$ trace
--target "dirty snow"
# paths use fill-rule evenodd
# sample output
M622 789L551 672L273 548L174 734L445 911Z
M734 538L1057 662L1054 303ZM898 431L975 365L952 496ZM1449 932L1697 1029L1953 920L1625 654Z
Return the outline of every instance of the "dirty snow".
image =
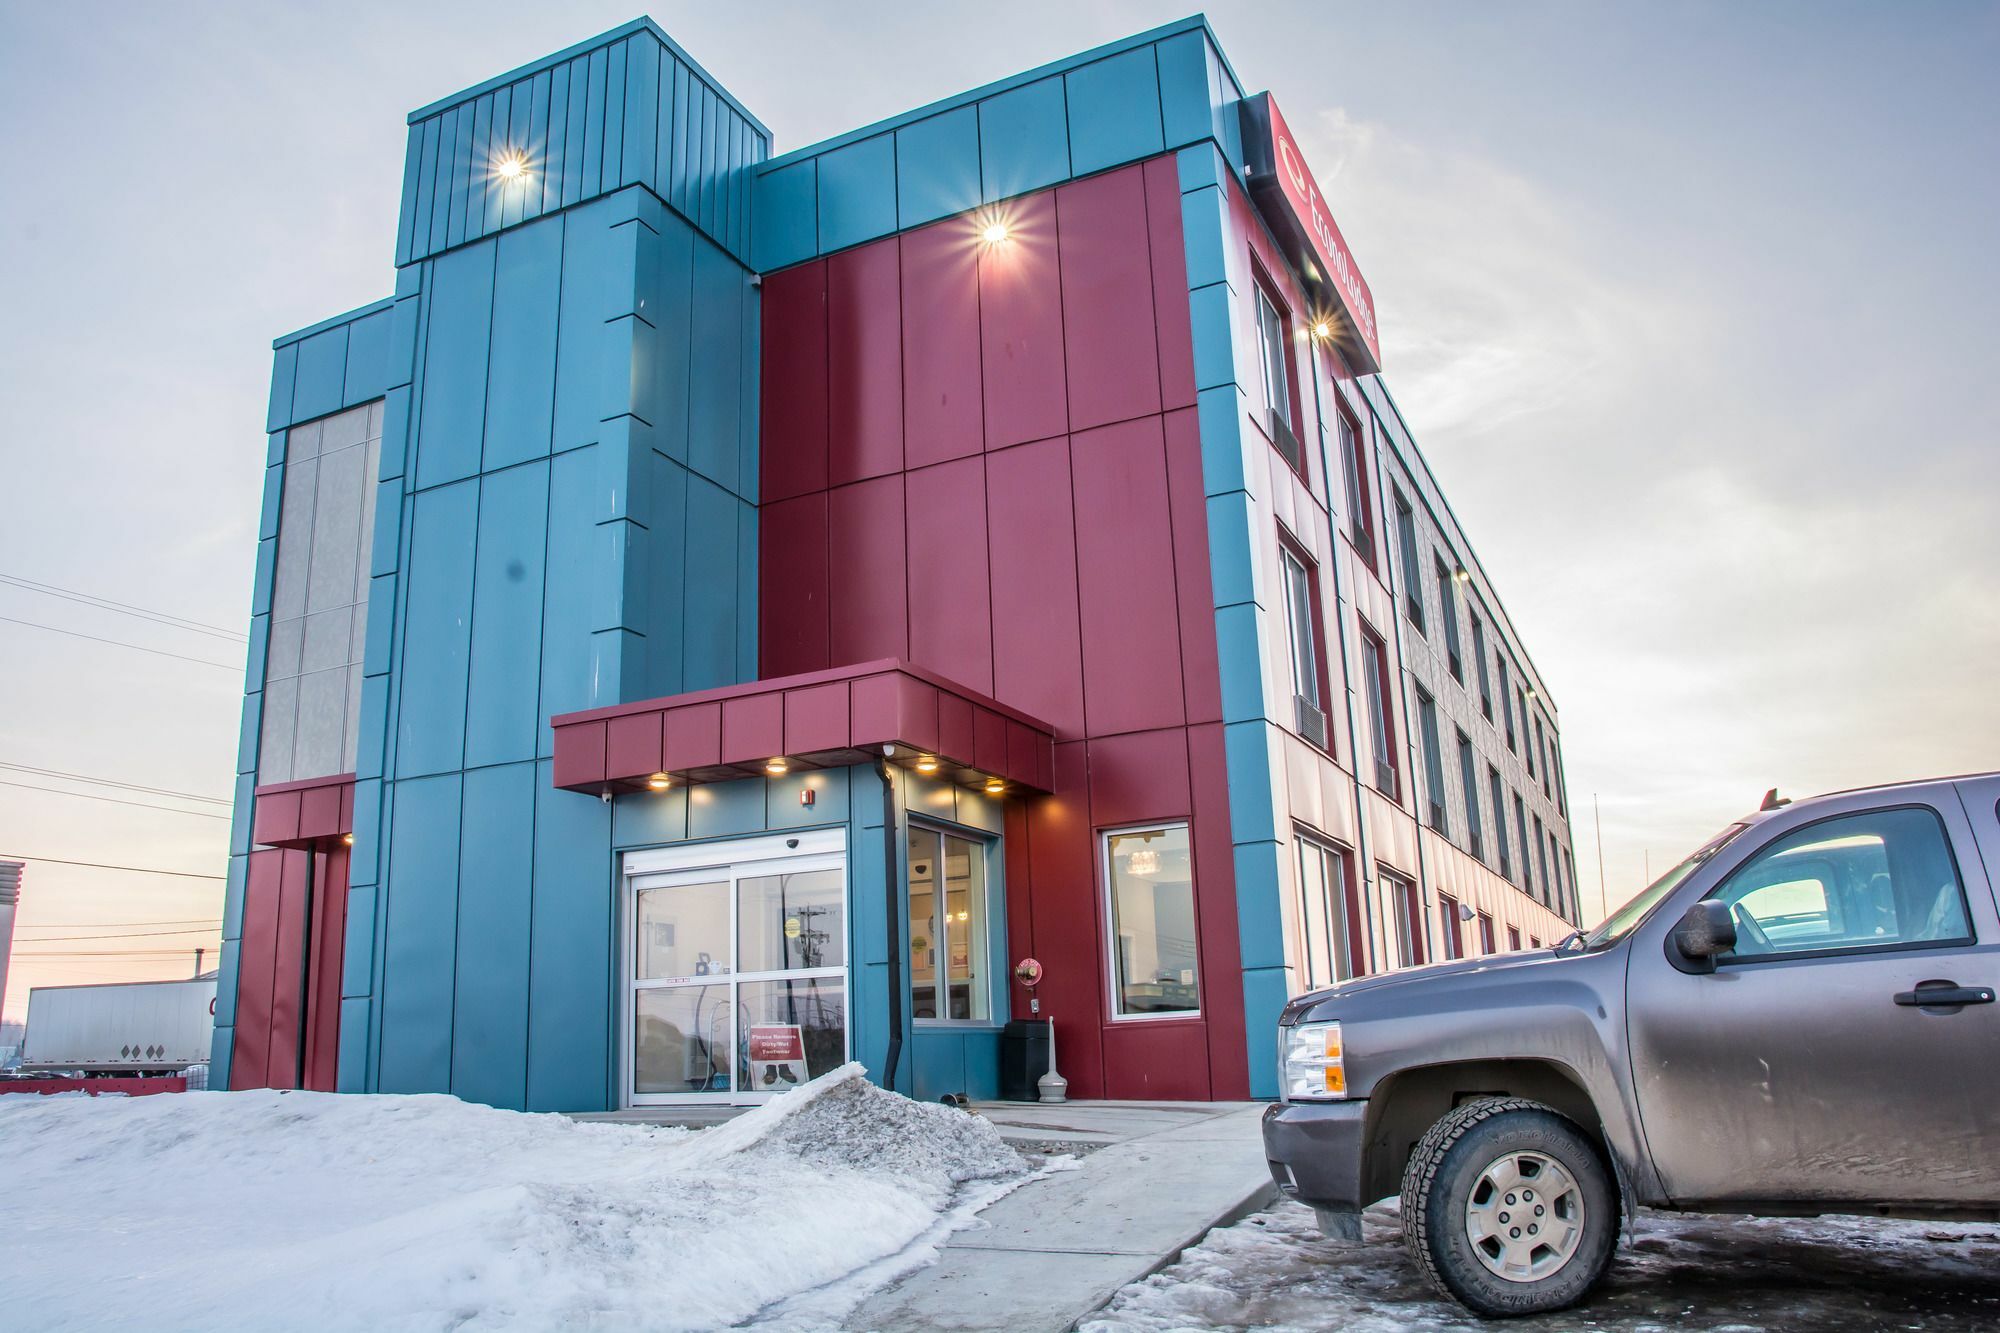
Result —
M711 1131L583 1122L493 1109L447 1097L248 1092L126 1098L0 1096L0 1297L10 1327L81 1329L114 1327L427 1330L449 1328L714 1328L748 1321L789 1328L830 1326L872 1290L923 1264L980 1207L1028 1177L1030 1166L982 1119L878 1090L850 1064Z
M1545 1329L1597 1333L1656 1333L1714 1329L1736 1333L1831 1333L1835 1330L1890 1329L1930 1332L2000 1328L2000 1226L1895 1222L1856 1218L1760 1219L1642 1212L1631 1243L1622 1243L1604 1284L1578 1309L1507 1323L1509 1330ZM1341 1330L1345 1333L1402 1333L1406 1330L1494 1328L1435 1295L1404 1256L1395 1205L1383 1204L1364 1214L1364 1244L1351 1248L1322 1239L1309 1209L1286 1203L1215 1232L1162 1273L1123 1289L1103 1313L1081 1325L1082 1333L1146 1333L1199 1329Z

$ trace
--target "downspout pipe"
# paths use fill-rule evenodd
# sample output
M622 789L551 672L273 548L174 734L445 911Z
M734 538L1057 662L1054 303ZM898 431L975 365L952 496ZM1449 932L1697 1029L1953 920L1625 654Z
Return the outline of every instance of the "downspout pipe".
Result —
M902 980L903 947L902 942L900 877L896 867L898 847L895 790L894 782L886 757L878 757L873 764L882 786L886 926L888 951L889 1031L882 1086L894 1092L903 1039Z

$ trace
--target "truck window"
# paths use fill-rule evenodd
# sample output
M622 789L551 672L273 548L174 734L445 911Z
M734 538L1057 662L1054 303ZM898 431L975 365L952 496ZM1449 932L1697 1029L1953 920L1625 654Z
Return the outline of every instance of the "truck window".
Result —
M1731 905L1738 933L1734 959L1966 943L1973 939L1963 891L1941 819L1928 807L1906 806L1823 820L1793 831L1764 848L1731 875L1713 896Z

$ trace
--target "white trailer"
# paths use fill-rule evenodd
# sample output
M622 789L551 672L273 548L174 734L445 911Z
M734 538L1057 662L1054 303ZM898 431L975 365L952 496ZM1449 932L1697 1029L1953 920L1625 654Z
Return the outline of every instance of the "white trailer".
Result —
M216 982L213 976L191 980L32 988L20 1067L23 1072L110 1074L171 1073L209 1060Z

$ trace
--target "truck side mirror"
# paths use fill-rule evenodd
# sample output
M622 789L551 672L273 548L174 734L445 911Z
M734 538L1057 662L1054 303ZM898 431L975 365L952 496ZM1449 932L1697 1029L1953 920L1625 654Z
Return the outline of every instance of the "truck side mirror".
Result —
M1730 905L1715 899L1703 899L1690 905L1672 933L1672 943L1681 960L1690 965L1683 970L1710 972L1714 970L1716 957L1733 949L1737 941L1737 932Z

